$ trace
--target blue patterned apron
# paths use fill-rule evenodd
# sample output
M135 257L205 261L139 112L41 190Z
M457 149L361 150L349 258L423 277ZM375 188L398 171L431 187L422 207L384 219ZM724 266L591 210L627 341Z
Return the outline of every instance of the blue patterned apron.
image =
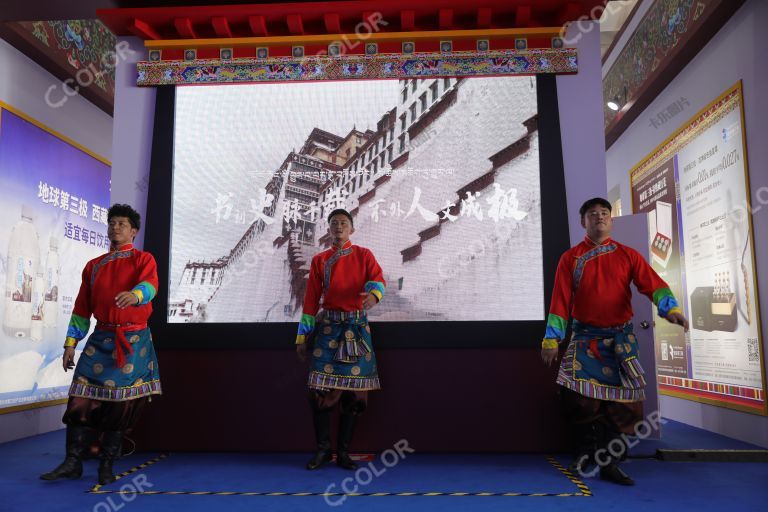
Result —
M161 393L161 387L157 359L149 328L134 331L127 331L125 335L133 351L125 355L126 361L122 368L117 367L116 332L96 329L88 339L77 364L69 394L71 396L107 401L124 401Z
M346 312L336 311L323 311L315 327L314 342L308 384L309 388L323 390L336 389L362 391L380 389L380 385L370 331L365 311Z

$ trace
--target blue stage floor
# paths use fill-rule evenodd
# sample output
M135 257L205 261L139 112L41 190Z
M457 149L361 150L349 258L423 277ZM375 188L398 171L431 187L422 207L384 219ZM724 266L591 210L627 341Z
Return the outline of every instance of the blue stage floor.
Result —
M768 463L740 463L664 462L649 458L657 448L682 449L753 449L757 447L671 421L665 427L665 441L644 441L634 449L624 469L637 481L636 487L620 487L591 478L580 481L570 478L561 468L569 461L566 455L494 454L408 454L393 465L395 457L360 464L371 471L359 471L357 482L349 478L356 475L331 465L311 473L302 468L309 454L212 454L208 453L136 454L117 461L116 470L128 473L112 485L94 489L97 461L86 461L83 479L72 481L42 482L37 475L53 468L63 457L63 431L47 434L0 445L0 511L130 511L285 510L395 510L402 512L433 509L443 511L559 510L646 511L650 509L716 511L762 510L768 502ZM345 491L360 495L344 495Z

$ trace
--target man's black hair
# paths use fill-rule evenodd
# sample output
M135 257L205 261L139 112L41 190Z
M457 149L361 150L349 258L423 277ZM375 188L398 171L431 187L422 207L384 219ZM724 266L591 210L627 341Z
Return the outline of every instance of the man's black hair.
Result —
M133 209L129 204L113 204L108 211L108 221L114 217L127 217L129 220L133 228L140 229L141 221L140 214Z
M586 212L590 209L595 206L602 206L612 212L612 207L609 201L603 198L599 197L595 197L586 201L581 207L579 211L580 217L582 220Z
M349 220L351 225L354 226L354 222L352 216L347 210L339 208L334 210L328 215L327 220L330 225L331 218L335 216L340 214L346 216Z

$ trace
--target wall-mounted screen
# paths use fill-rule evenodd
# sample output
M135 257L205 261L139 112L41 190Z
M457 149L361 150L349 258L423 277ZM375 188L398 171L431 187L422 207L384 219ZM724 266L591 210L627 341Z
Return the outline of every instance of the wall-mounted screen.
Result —
M167 321L173 323L298 322L311 258L330 246L326 217L334 208L346 208L354 217L353 243L371 249L382 267L387 284L386 299L369 313L374 321L525 321L545 319L540 169L536 79L532 77L489 77L465 79L452 78L182 87L176 90Z

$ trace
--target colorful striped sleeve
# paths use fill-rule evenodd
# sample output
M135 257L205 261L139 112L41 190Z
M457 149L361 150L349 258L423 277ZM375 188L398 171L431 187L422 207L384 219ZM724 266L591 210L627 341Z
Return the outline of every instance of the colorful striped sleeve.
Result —
M85 338L90 328L90 320L88 319L73 313L71 316L66 336L67 338L71 338L78 341Z
M156 290L154 286L150 283L146 281L142 281L131 290L139 299L139 305L143 305L149 303L156 295Z
M365 291L374 295L380 303L384 295L385 289L383 282L374 281L368 281L365 285Z
M306 342L306 337L310 335L313 330L315 326L315 316L304 313L299 323L297 335L295 343L298 345Z
M636 251L633 249L628 253L632 256L633 274L633 280L639 292L647 296L657 307L659 317L665 318L672 312L683 313L678 303L668 285L655 271L647 261Z
M564 339L567 327L567 320L561 316L551 313L548 316L546 329L544 339L553 339L558 341L558 342Z
M365 254L364 258L366 269L366 275L367 281L364 286L365 292L373 294L380 303L385 293L386 282L383 276L383 272L375 257L371 251L365 248Z
M66 335L65 344L69 346L75 346L77 342L86 337L90 328L90 318L92 314L90 302L90 278L92 271L92 262L88 262L82 273L82 282L73 309Z
M157 266L154 258L151 253L142 251L138 253L139 264L141 270L138 277L139 282L131 291L139 298L139 302L138 306L147 304L155 298L159 283L157 272Z
M671 291L668 287L664 287L654 290L652 298L653 302L657 307L659 317L666 318L671 313L678 313L682 314L682 309L680 308L678 303Z
M311 334L315 326L315 316L319 310L319 304L322 293L322 265L320 255L315 255L312 259L304 298L302 316L298 328L295 344L299 345L306 342L306 337Z
M572 259L570 255L571 251L569 250L561 256L556 273L550 308L544 338L547 348L551 348L551 339L558 343L565 338L566 331L570 314L572 294L572 284L573 278L570 263Z

